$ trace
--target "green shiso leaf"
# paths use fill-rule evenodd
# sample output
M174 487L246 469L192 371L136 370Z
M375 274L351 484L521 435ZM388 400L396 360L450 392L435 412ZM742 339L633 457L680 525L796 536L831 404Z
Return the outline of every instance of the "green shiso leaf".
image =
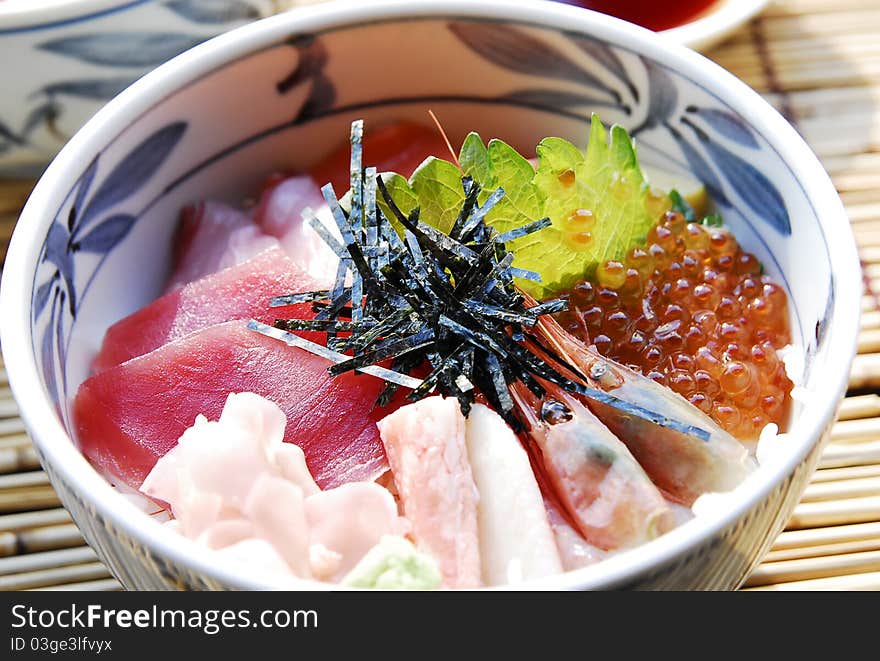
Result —
M484 189L491 189L491 183L494 179L491 169L488 150L479 135L472 131L465 139L460 151L459 160L463 172L469 175Z
M669 197L672 204L672 210L682 214L687 222L694 222L697 220L695 211L689 202L676 190L672 189L669 194Z
M494 139L485 146L478 134L470 133L464 142L459 159L465 175L472 177L483 188L478 203L483 203L493 191L500 187L505 191L505 195L486 216L487 223L500 234L526 225L543 217L547 196L535 182L535 171L532 165L519 153L503 141ZM543 231L510 241L508 248L514 252L514 266L526 270L539 271L531 257L537 250L547 255L559 237L539 237L538 234L553 233L552 227ZM532 294L542 297L551 293L543 284L543 272L541 283L519 278L516 283Z
M406 178L396 173L382 173L378 175L382 180L391 195L397 206L405 215L409 215L419 204L419 197L410 185ZM403 235L403 229L386 202L382 196L377 196L377 204L385 217L399 234Z
M592 273L597 265L609 259L622 259L630 248L642 242L657 217L649 202L649 188L639 166L633 142L624 128L613 125L609 134L595 113L591 121L589 141L586 153L566 140L554 137L545 138L536 148L539 163L536 171L528 160L503 141L494 139L485 144L477 133L470 133L463 143L459 157L460 167L438 158L429 158L414 172L408 183L400 175L382 176L398 205L406 214L419 205L421 220L448 234L464 200L461 178L463 174L472 178L482 189L479 199L480 205L500 186L506 194L487 215L487 223L500 234L545 217L550 217L551 227L511 241L515 267L540 273L541 283L518 278L517 284L533 296L543 298L570 286ZM569 220L576 210L589 210L596 222L589 229L592 239L583 241L584 228Z
M657 219L649 208L649 189L638 163L632 140L622 127L616 125L611 128L609 143L605 128L595 113L592 118L589 144L585 154L566 141L558 138L547 138L538 145L539 166L534 180L547 196L544 214L550 217L560 243L553 248L553 261L548 263L546 248L544 254L538 254L542 246L534 245L527 262L538 267L545 281L543 285L552 291L571 286L577 280L592 273L597 265L609 259L622 259L630 248L644 241L644 237ZM592 236L588 241L578 241L585 228L571 221L572 213L580 209L590 212L595 222L588 230ZM556 238L549 232L540 239Z
M430 156L416 169L410 180L410 184L419 202L421 220L448 234L461 208L464 197L461 182L461 170L453 163Z
M705 216L701 221L702 224L708 227L713 227L718 228L723 226L723 220L722 216L718 213L715 213Z

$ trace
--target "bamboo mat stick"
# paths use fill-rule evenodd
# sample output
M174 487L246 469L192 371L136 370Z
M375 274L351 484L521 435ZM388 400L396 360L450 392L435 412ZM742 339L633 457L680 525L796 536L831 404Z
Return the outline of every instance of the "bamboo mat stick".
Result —
M876 0L836 0L832 2L825 0L784 0L784 2L770 2L761 15L767 17L795 14L817 14L827 12L834 12L876 8Z
M854 359L849 379L849 386L851 389L874 388L880 387L880 353L859 354Z
M55 508L33 512L27 512L12 514L0 515L0 531L20 531L28 529L68 523L72 520L69 513L65 508Z
M76 548L41 552L0 559L0 572L2 576L46 569L56 567L79 564L96 560L95 552L89 546L82 546Z
M865 228L871 228L880 217L880 210L876 204L860 204L850 203L846 205L847 216L855 232Z
M880 496L880 478L868 477L869 478L854 479L815 484L810 484L805 490L801 500L802 503L837 500L873 496Z
M839 155L871 149L878 141L869 122L852 120L852 127L847 127L844 133L838 136L823 135L820 129L807 128L801 127L801 133L809 142L814 151L820 158L831 155ZM853 207L848 210L853 216ZM826 134L828 130L825 126Z
M844 115L857 115L871 122L872 110L880 99L880 86L872 88L856 85L808 89L790 89L785 91L785 101L792 105L797 115L798 128L805 127L810 131L818 131L822 124L832 130L839 126L839 118ZM869 150L858 152L850 152L849 154L825 155L822 163L829 162L828 172L834 177L843 177L854 174L875 172L875 164L872 159L876 158ZM764 96L772 102L782 100L779 93L769 93ZM835 116L835 106L838 111Z
M860 321L860 325L861 329L865 330L880 329L880 311L871 311L862 314Z
M60 500L51 485L21 488L11 492L0 492L0 513L42 508L53 507L60 505Z
M116 579L111 578L107 579L87 581L57 585L46 586L37 588L31 588L32 591L122 591L124 588Z
M96 561L90 563L35 571L5 576L0 576L0 590L21 590L51 586L61 586L86 581L106 578L110 576L109 571L102 563Z
M0 449L11 448L31 447L32 443L29 437L24 433L18 433L2 436L0 436Z
M40 467L40 463L38 455L33 447L14 447L10 448L0 448L0 474L7 474L22 470L32 470Z
M880 209L880 205L877 200L877 193L875 189L867 187L849 190L845 188L838 190L841 199L847 208L853 210L860 208L862 212L869 212L876 218L875 212Z
M880 352L880 329L873 329L869 330L864 330L859 333L858 340L858 347L857 349L859 353L875 353Z
M873 245L878 245L875 234L880 228L880 218L866 217L856 222L850 221L850 227L856 236L858 244L862 247ZM849 211L850 214L865 210L865 206L854 206Z
M876 191L880 185L880 172L869 171L865 172L855 171L834 175L833 180L838 190L845 191L873 191L876 200Z
M77 546L85 544L82 534L74 523L30 529L18 533L18 547L25 553L32 553L55 550Z
M784 14L768 17L761 21L763 30L768 41L775 42L784 41L794 35L828 35L844 40L851 34L875 33L874 26L880 25L880 11L875 3L862 9L839 12L828 12L820 14Z
M774 542L772 551L840 543L876 538L880 538L880 521L798 530L788 530L781 533Z
M818 484L836 481L842 481L872 477L880 477L880 464L872 465L847 467L832 469L827 469L817 470L811 478L811 484Z
M2 179L0 182L0 214L13 214L17 216L20 210L24 205L34 186L35 182L27 179L22 180L12 179Z
M9 248L9 241L12 237L12 231L15 226L15 217L10 218L0 218L0 268L6 260L6 252Z
M4 419L0 419L0 436L22 433L25 431L24 422L19 418L6 418Z
M831 441L835 443L856 443L860 442L880 440L880 417L840 421L836 422L832 428L831 435Z
M62 524L62 525L31 529L17 533L8 531L0 533L0 557L6 557L19 554L34 553L83 546L85 542L78 528L73 524Z
M867 497L804 503L800 503L796 506L793 515L788 523L788 528L793 529L867 522L880 520L880 496Z
M771 551L763 558L762 563L771 563L808 558L814 558L863 552L880 551L880 536L873 538L832 544Z
M818 468L834 468L848 466L856 466L870 464L880 464L880 440L862 443L844 444L831 444L826 447L820 459Z
M49 479L47 474L43 471L31 471L29 472L21 472L9 475L0 475L0 491L4 490L15 489L26 487L42 486L49 485Z
M835 175L832 179L837 189L843 193L861 193L867 200L863 202L851 202L847 205L856 219L850 222L861 222L874 221L879 217L877 211L877 190L880 185L880 174L870 173L851 173ZM874 262L869 259L870 264Z
M814 58L816 48L823 45L823 38L809 34L800 34L768 44L770 59L774 66L782 67L790 63L801 65ZM853 55L872 55L880 53L880 47L875 34L866 32L852 33L850 38L835 44L835 56L843 58ZM761 54L754 44L749 42L732 43L717 51L717 57L736 64L737 69L743 69L761 62Z
M869 394L860 396L848 397L842 400L838 415L838 421L842 421L856 419L880 416L880 395L876 394Z
M865 77L876 76L880 65L870 60L865 62L859 62L857 67L841 67L840 63L818 62L798 68L786 68L777 72L778 81L783 89L795 89L849 86L858 86ZM756 63L753 67L738 69L736 76L760 92L768 90L766 74L762 66ZM865 151L858 146L864 144L865 140L857 142L840 142L838 147L832 153L840 154L850 152ZM818 147L823 144L832 145L830 137L820 142L818 138L807 136L811 146ZM846 137L853 138L854 133Z
M839 86L831 88L805 89L789 91L785 96L785 101L791 105L797 115L798 128L817 136L823 126L828 130L834 130L839 126L842 117L855 118L870 131L875 118L872 113L880 100L880 86L875 90L857 86ZM846 183L849 177L855 177L855 188L869 188L861 177L875 175L875 165L869 161L871 152L867 150L845 154L835 149L833 153L821 155L823 162L829 161L836 168L829 172L835 182L841 181L848 190ZM782 101L782 96L769 94L765 98ZM838 115L834 115L835 99L838 99L837 107ZM840 162L846 162L846 167L840 167Z
M861 226L857 224L850 225L858 243L862 245L880 245L880 227L876 226L873 224ZM863 311L863 316L872 312Z
M837 173L863 170L868 171L873 171L880 168L880 151L870 153L863 153L851 154L844 157L831 157L823 160L823 166L832 175ZM857 88L830 90L822 91L828 95L828 105L832 107L835 99L846 98L847 93L858 94L861 98L856 102L865 102L873 105L874 99L880 98L880 85L876 91Z
M792 581L796 581L850 574L880 571L880 551L869 551L865 552L784 561L761 564L747 580L745 587Z
M8 532L0 532L0 557L6 557L16 555L18 552L18 538L14 533Z
M18 407L15 401L11 396L0 398L0 418L9 417L14 417L18 416Z
M880 572L867 572L840 576L834 576L818 579L795 581L765 585L745 589L750 591L880 591Z
M809 46L809 42L796 43L790 42L790 48L776 47L771 54L774 69L785 89L821 88L813 82L828 81L832 84L821 86L826 89L832 85L857 86L859 74L868 74L876 72L880 58L880 49L876 44L869 47L860 46L857 42L869 35L863 33L853 35L854 42L851 46L837 54L842 59L852 54L854 66L841 66L839 61L825 60L806 61L798 58L802 49ZM743 57L737 57L736 53L725 53L720 63L728 68L737 67L736 75L741 78L752 78L760 80L762 85L766 86L766 65L757 53L748 53ZM859 111L861 108L853 108L849 112Z

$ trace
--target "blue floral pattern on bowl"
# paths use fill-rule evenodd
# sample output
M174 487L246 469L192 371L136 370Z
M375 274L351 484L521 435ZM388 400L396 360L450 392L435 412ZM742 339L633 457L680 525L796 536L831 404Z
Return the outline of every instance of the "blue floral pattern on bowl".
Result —
M100 156L94 159L78 181L68 210L52 224L42 251L41 262L55 269L51 276L37 288L33 303L33 314L36 319L49 310L49 323L44 333L40 348L41 362L47 388L56 402L67 389L65 369L57 370L58 364L64 365L67 348L65 328L69 328L76 319L80 298L78 294L77 271L82 268L80 254L99 258L82 289L87 291L92 277L98 272L103 261L129 233L138 218L133 212L113 212L147 183L161 166L184 134L187 123L175 122L159 130L138 145L108 172L91 192L100 163ZM62 378L60 385L56 377L59 372Z

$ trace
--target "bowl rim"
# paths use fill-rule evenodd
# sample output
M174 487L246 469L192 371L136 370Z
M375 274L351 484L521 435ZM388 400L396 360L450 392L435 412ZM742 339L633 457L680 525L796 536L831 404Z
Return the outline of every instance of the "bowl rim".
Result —
M782 461L763 467L737 488L738 499L725 511L710 517L699 517L644 545L613 556L596 565L520 585L516 589L605 588L618 586L660 569L703 546L770 494L808 455L830 425L847 385L849 366L855 354L862 282L854 236L839 224L847 220L840 198L817 158L791 125L753 90L724 69L695 52L643 28L607 16L557 3L512 3L505 0L485 0L477 4L466 0L428 0L415 4L405 0L377 0L366 5L355 0L339 0L269 17L220 35L165 63L113 99L71 139L39 180L22 213L10 243L0 291L0 328L10 386L21 407L20 413L42 456L68 487L111 524L158 555L166 556L183 569L229 585L252 589L272 589L280 586L212 554L148 517L114 490L81 454L59 420L41 383L29 330L33 281L43 240L57 210L86 163L151 107L202 75L284 39L291 34L362 25L373 21L454 16L515 22L550 29L581 32L614 43L622 44L703 84L720 95L774 147L800 181L809 182L804 192L815 210L826 239L834 277L832 314L826 337L824 368L832 373L821 381L816 406L807 406L793 427L792 452ZM338 586L296 579L295 589L331 589Z

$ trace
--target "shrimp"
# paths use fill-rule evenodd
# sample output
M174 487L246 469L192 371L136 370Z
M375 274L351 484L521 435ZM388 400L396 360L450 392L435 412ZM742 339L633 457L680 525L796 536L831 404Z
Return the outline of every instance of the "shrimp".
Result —
M519 381L511 386L511 392L526 426L526 444L535 457L538 470L542 470L577 529L590 544L604 550L614 550L633 547L657 537L674 526L673 514L663 497L624 444L573 396L551 383L540 381L546 393L541 398Z
M579 371L587 386L606 392L626 404L621 406L585 396L581 400L628 448L654 482L670 500L690 507L696 498L704 493L729 491L738 485L757 466L745 447L710 418L677 393L626 367L606 358L566 332L558 323L543 315L534 328L542 342ZM650 411L666 422L675 421L678 425L659 424L627 411L627 405ZM689 427L694 433L689 433L682 428Z

